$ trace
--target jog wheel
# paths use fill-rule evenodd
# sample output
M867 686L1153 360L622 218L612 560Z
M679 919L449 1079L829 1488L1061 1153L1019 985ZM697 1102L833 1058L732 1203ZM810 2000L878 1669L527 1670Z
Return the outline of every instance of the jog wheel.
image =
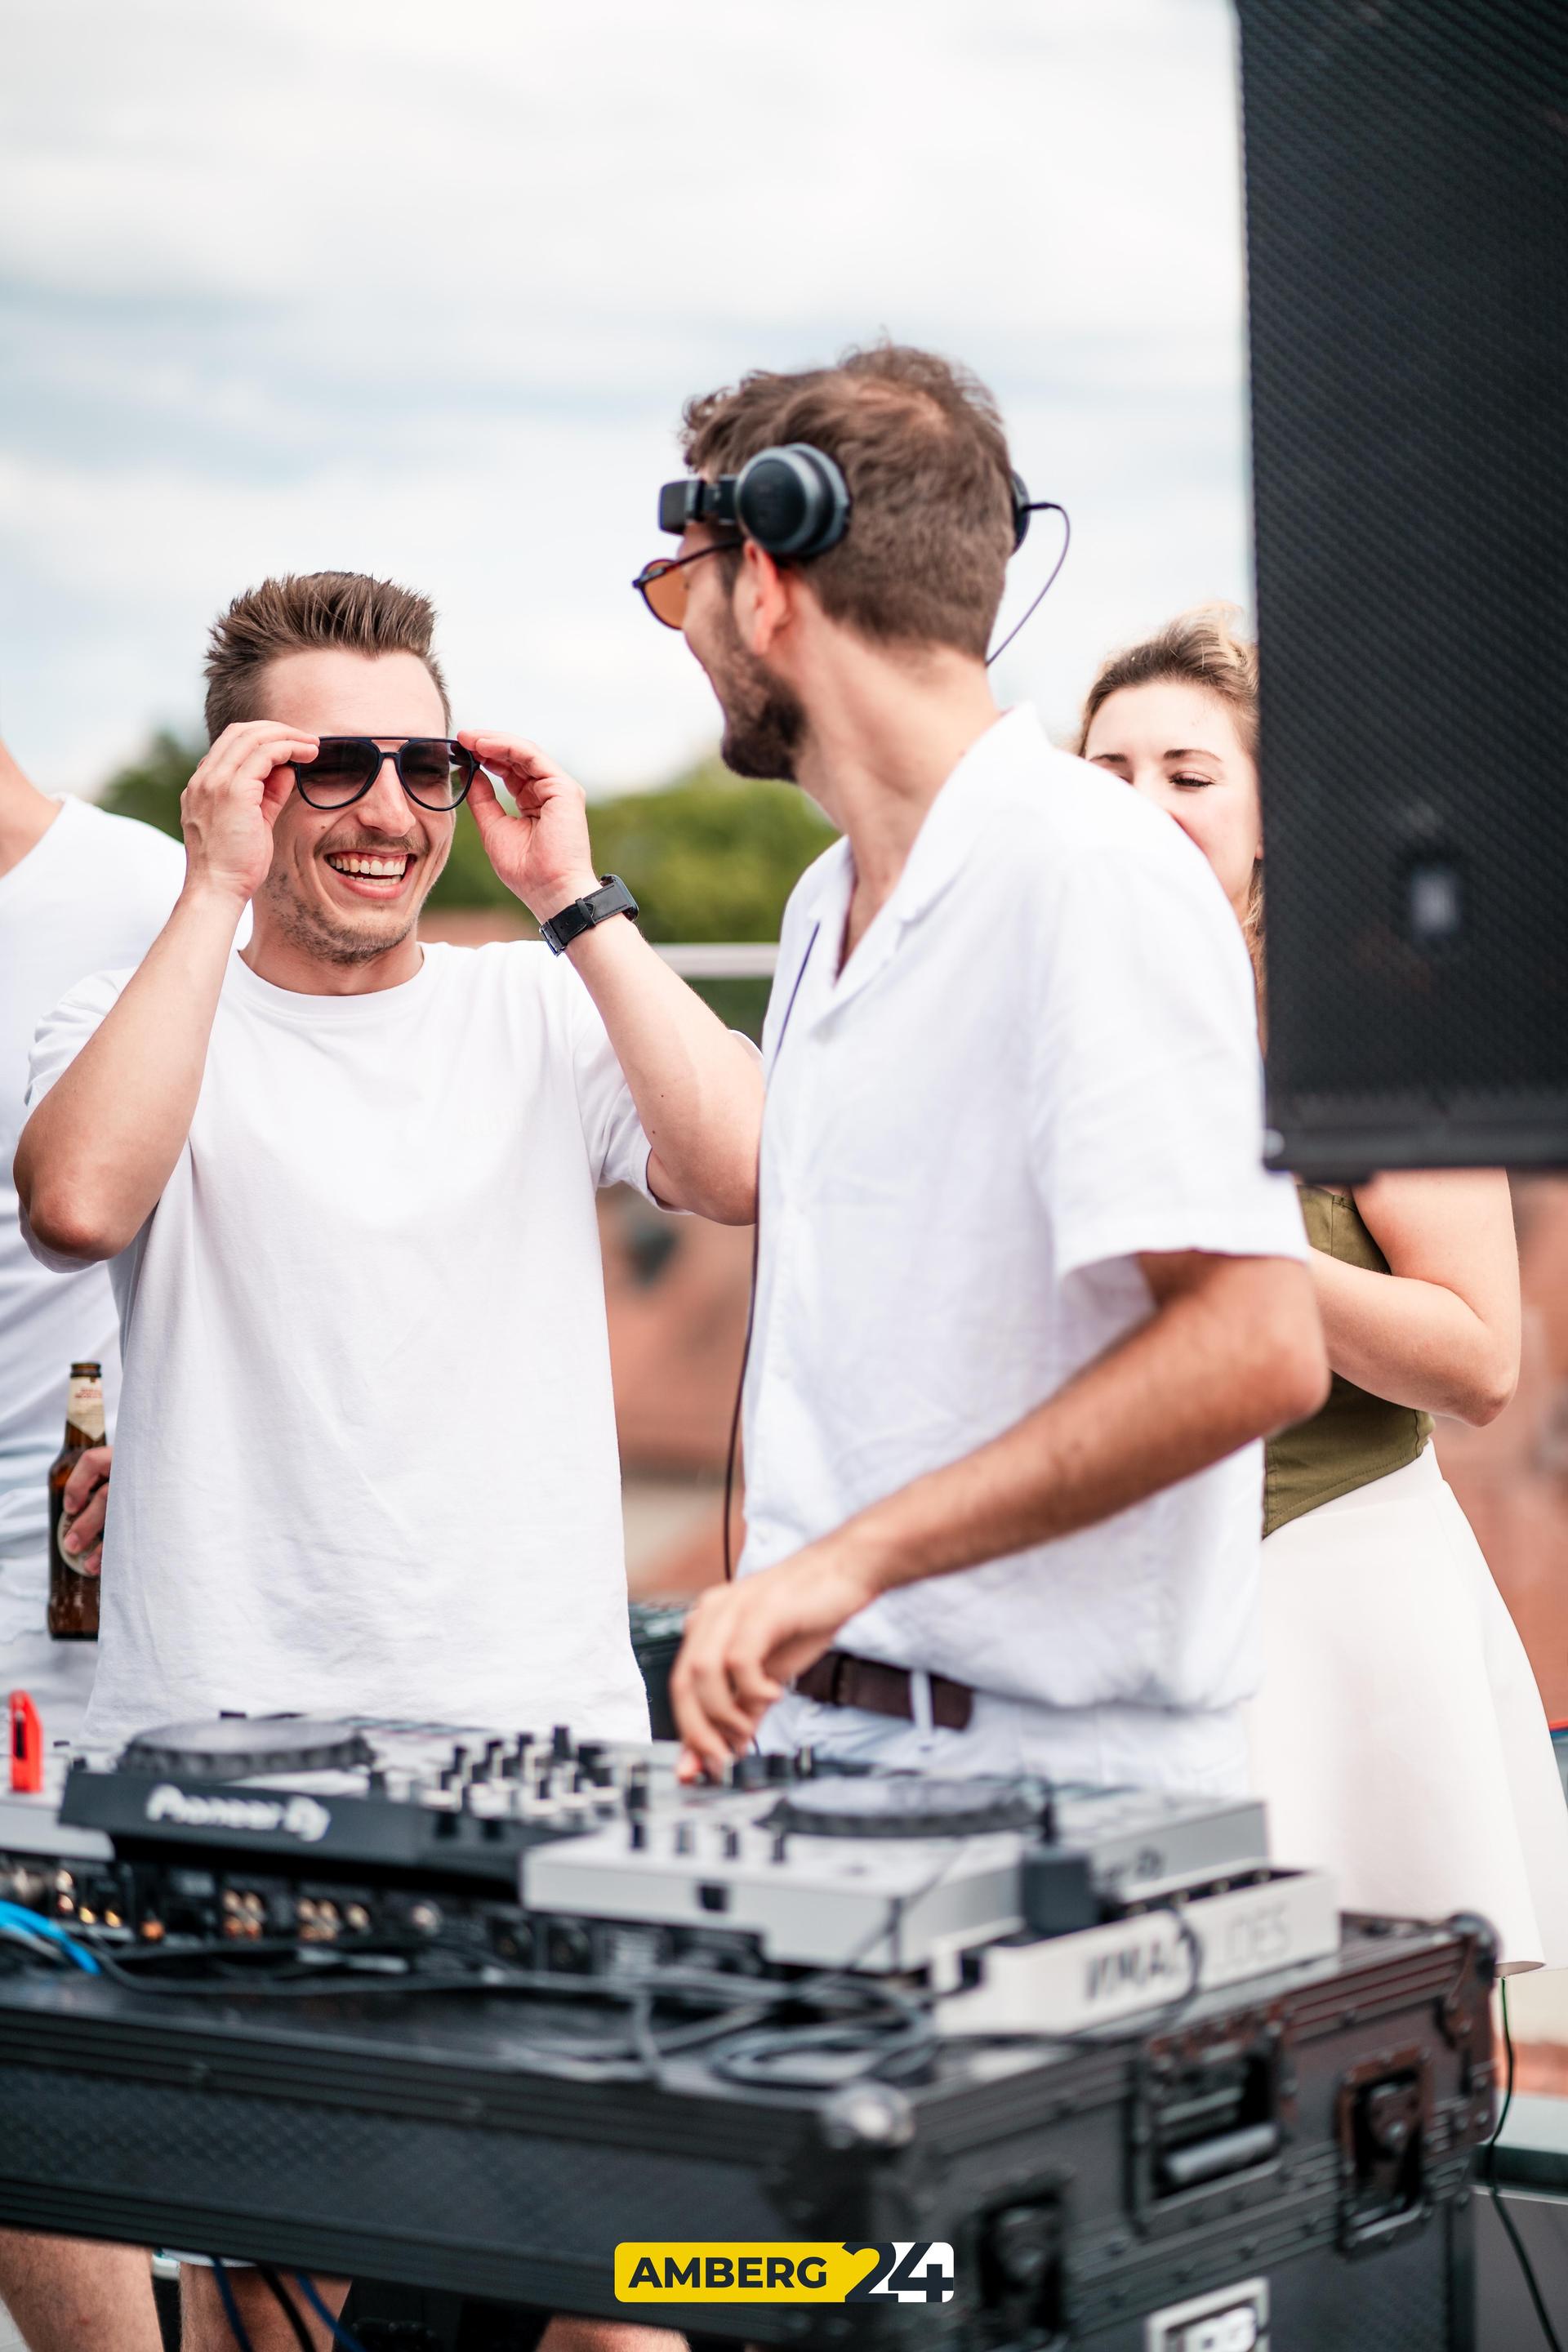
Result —
M351 1724L289 1716L252 1717L229 1717L159 1727L136 1736L119 1757L119 1768L128 1772L198 1777L208 1780L240 1780L258 1776L355 1768L374 1762L374 1750L362 1733Z
M808 1836L878 1839L926 1839L978 1835L1007 1831L1037 1831L1044 1819L1047 1795L1042 1785L1028 1780L977 1777L964 1780L938 1780L913 1775L855 1780L813 1780L792 1788L769 1816L769 1826Z

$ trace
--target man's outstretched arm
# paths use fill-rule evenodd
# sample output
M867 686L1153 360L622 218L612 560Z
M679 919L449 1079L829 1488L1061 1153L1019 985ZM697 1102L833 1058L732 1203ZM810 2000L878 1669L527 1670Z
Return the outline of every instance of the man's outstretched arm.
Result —
M109 1258L129 1244L156 1205L186 1139L200 1090L210 1034L227 961L245 907L269 870L273 821L293 784L290 762L314 757L315 740L271 722L251 722L226 729L198 768L181 802L187 856L187 880L168 921L101 1024L31 1115L21 1133L14 1177L27 1224L47 1251L81 1263Z
M848 1618L894 1588L1035 1547L1094 1525L1197 1473L1253 1440L1310 1415L1327 1395L1328 1366L1308 1267L1288 1259L1226 1257L1192 1252L1141 1258L1155 1302L1152 1317L1009 1431L957 1462L921 1477L774 1567L705 1593L693 1614L670 1684L677 1720L687 1748L686 1769L721 1770L731 1754L743 1749L784 1684L822 1654Z
M758 1060L648 945L633 924L617 917L586 932L565 950L593 998L633 1097L650 1150L648 1182L661 1202L723 1223L746 1223L755 1220L763 1082ZM542 922L597 888L583 792L531 741L466 732L461 740L502 778L518 803L518 815L507 815L486 776L477 774L468 799L487 852L500 878Z

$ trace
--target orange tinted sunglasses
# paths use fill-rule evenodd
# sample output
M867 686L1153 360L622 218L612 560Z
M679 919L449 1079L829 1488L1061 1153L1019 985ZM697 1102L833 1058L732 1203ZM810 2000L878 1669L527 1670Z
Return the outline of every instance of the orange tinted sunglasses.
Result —
M647 606L657 621L676 631L683 628L688 601L687 567L712 553L727 551L742 544L738 537L717 542L684 557L654 559L647 563L631 584L642 596Z

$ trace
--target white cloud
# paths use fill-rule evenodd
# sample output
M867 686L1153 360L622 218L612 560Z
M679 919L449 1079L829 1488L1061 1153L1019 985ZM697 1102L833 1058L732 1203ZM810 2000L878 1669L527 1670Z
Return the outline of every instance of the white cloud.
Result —
M448 665L466 714L536 731L596 782L655 776L711 735L710 703L678 641L653 627L625 583L656 543L651 509L682 397L756 364L795 364L883 329L964 356L995 386L1028 478L1074 508L1072 562L1005 669L1059 727L1102 646L1199 594L1244 591L1237 131L1228 16L1217 0L687 0L656 12L642 1L326 0L58 1L13 16L0 128L0 306L12 328L0 455L0 712L16 750L52 785L87 782L156 719L195 712L204 626L221 602L264 570L337 563L393 571L437 596ZM1047 517L1018 567L1020 588L1048 562Z

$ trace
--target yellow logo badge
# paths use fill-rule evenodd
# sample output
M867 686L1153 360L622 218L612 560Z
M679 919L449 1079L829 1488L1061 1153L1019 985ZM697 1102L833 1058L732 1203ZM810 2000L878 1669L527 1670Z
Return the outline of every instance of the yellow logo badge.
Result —
M619 2243L615 2252L615 2292L622 2303L791 2303L841 2304L881 2298L924 2305L953 2299L953 2250L950 2243L921 2242L665 2242Z

